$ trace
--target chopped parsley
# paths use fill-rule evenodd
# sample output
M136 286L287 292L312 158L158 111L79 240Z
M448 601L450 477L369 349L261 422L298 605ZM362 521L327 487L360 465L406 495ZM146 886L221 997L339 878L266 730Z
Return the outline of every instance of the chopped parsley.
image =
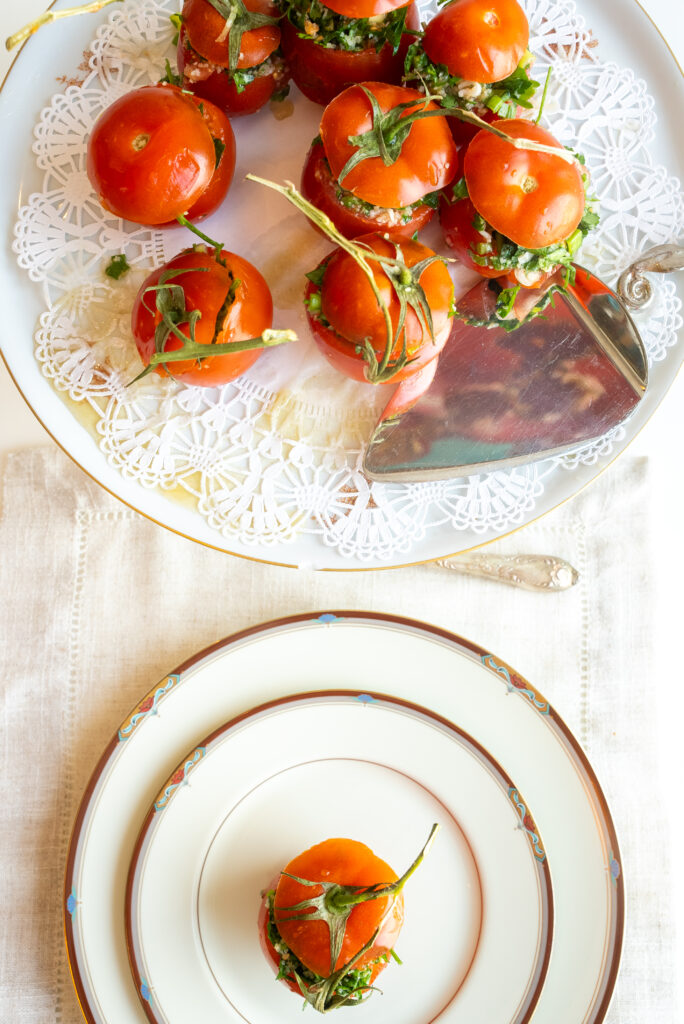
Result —
M517 107L532 108L531 100L540 84L529 77L527 69L531 63L532 57L528 50L517 67L507 78L495 83L485 84L467 81L456 75L452 75L444 64L434 64L424 51L420 42L415 42L409 46L405 60L404 75L404 84L426 91L446 109L457 108L478 112L488 109L495 113L499 119L517 117Z
M320 0L282 0L280 7L302 38L308 39L324 47L356 52L362 50L372 48L379 52L387 43L397 53L405 28L407 6L373 18L350 18L332 11Z
M108 277L118 280L131 269L125 254L124 253L113 255L104 271Z

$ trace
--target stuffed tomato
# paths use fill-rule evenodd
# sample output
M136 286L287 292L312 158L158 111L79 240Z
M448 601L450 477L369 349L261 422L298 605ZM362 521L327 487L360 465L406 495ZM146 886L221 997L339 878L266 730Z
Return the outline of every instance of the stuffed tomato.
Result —
M454 288L444 260L415 240L391 240L375 233L355 239L355 254L338 247L310 274L305 296L308 322L317 345L324 356L336 369L355 380L375 383L398 382L417 372L437 357L451 333Z
M487 121L515 117L528 108L538 84L530 79L527 70L533 59L528 49L529 26L524 12L516 0L452 0L426 26L421 39L411 45L406 57L404 82L426 90L446 108L471 111ZM477 128L454 117L450 121L455 140L461 145L476 135Z
M406 872L399 878L392 868L363 843L345 838L332 838L313 846L291 860L281 873L275 887L263 893L259 921L260 937L267 956L277 970L277 976L320 1012L361 1003L371 994L374 981L390 960L404 921L403 886L423 860L439 828L434 824L426 844Z
M468 145L463 158L462 173L453 186L445 191L440 202L440 218L446 244L453 249L462 263L486 277L508 278L510 285L537 288L559 268L572 275L572 263L584 239L599 219L587 194L588 175L580 158L572 157L549 132L534 123L519 119L494 122L507 136L560 150L562 154L519 148L486 130L481 130Z
M282 0L281 7L285 15L282 22L282 46L293 80L305 96L314 102L324 105L351 84L368 81L384 81L398 84L401 80L406 53L420 22L415 4L402 0L286 0Z
M369 82L347 88L329 103L322 116L319 136L313 143L305 161L301 184L302 194L331 219L341 233L349 238L377 230L393 237L409 238L430 220L438 205L439 191L451 182L457 170L457 152L445 118L439 116L421 117L428 111L437 112L438 108L415 91L384 83Z
M282 55L278 8L271 0L199 0L183 0L177 55L179 73L184 87L198 96L211 101L232 117L254 113L272 98L278 99L286 95L289 75Z
M88 140L87 155L87 173L102 205L116 215L136 223L161 226L183 215L197 219L214 211L224 198L232 181L235 163L235 139L230 123L224 114L212 104L203 105L173 85L159 84L139 88L126 93L107 108L96 121Z
M202 245L197 245L181 253L149 275L140 288L134 303L131 320L135 342L146 369L141 376L152 370L188 384L207 386L218 386L238 377L256 361L264 347L294 339L290 331L272 331L273 304L270 290L261 273L248 261L236 254Z

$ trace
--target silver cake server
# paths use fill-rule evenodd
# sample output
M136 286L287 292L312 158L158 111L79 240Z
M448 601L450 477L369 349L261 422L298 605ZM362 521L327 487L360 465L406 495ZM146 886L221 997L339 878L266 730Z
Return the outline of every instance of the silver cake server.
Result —
M422 481L462 476L504 468L556 455L601 437L633 412L647 388L647 359L641 338L626 307L641 308L650 300L650 286L643 272L665 272L684 268L684 248L661 245L640 257L620 278L619 295L585 269L577 266L575 284L556 294L554 305L516 331L471 326L457 320L441 357L398 386L375 428L365 454L363 468L369 478L382 481ZM458 301L459 310L471 318L486 319L495 306L499 285L483 279Z

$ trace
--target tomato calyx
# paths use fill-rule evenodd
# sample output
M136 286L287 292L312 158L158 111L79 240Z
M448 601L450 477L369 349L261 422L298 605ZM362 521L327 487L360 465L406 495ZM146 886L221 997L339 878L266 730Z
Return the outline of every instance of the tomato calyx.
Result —
M350 255L366 276L385 321L386 329L385 348L379 360L369 338L358 348L366 361L366 378L372 384L386 383L412 361L408 352L405 325L407 310L412 308L424 333L429 335L431 342L435 342L431 311L419 277L432 262L446 263L448 259L435 253L410 267L405 262L399 243L390 239L395 248L395 257L390 257L374 252L366 246L345 238L330 219L302 196L292 183L279 184L248 173L247 178L277 191L302 212L338 246ZM377 285L372 267L373 262L379 264L387 277L399 302L399 314L396 332L393 328L389 309ZM401 350L397 358L392 359L392 352L401 341Z
M359 87L369 100L372 112L372 126L365 132L348 137L349 144L357 147L338 176L339 183L360 163L371 158L380 158L385 166L389 166L396 162L400 155L404 143L408 137L414 122L425 117L444 116L442 110L426 110L427 104L435 98L426 94L424 100L411 99L392 107L388 112L383 112L376 96L364 85L360 83Z
M336 965L341 953L347 922L354 908L361 903L382 898L390 898L387 914L391 911L394 902L408 880L418 868L429 851L440 828L439 824L434 824L422 849L404 874L394 882L385 885L378 883L361 886L345 885L335 882L314 881L283 871L282 874L303 886L320 890L317 894L290 906L277 908L279 921L306 921L323 920L328 927L330 948L330 974L319 981L307 985L295 971L295 978L306 1001L323 1013L349 1002L349 997L335 995L338 985L365 953L371 949L380 931L379 925L368 940L345 964L336 969Z
M280 18L248 10L243 0L206 0L225 19L225 26L217 40L222 43L227 37L228 41L228 67L231 72L236 72L241 48L242 38L245 33L265 26L276 25Z

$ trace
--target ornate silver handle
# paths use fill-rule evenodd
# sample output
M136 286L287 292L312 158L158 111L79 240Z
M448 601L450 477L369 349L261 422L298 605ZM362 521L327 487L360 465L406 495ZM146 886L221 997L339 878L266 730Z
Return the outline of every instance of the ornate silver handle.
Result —
M634 310L643 309L653 298L653 288L645 273L666 273L684 269L684 247L669 243L651 248L629 266L621 275L618 281L617 292L626 306Z
M551 555L502 555L477 552L436 560L433 564L471 576L493 579L525 589L552 592L567 590L576 584L579 578L577 570L566 561Z

